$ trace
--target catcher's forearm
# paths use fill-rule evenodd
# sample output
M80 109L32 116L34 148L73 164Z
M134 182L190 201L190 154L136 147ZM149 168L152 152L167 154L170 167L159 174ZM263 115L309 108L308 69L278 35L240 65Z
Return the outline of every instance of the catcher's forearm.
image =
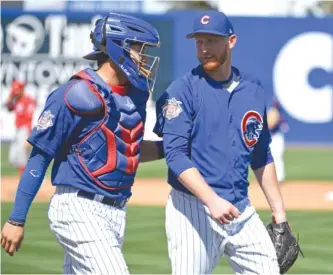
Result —
M146 162L158 160L164 158L163 143L162 141L155 141L143 140L140 146L140 162Z
M24 224L31 204L41 185L43 181L47 168L53 158L36 147L34 147L29 159L29 160L20 180L16 194L13 210L12 211L9 220L20 224Z
M273 162L267 165L254 171L254 173L264 194L271 209L273 217L276 223L284 222L287 220L284 205L283 198L281 194L276 176L275 166Z

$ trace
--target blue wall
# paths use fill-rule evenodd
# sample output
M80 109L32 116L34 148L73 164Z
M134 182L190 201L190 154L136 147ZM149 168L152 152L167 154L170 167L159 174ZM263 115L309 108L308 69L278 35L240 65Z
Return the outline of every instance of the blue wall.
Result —
M333 143L333 17L320 19L312 18L266 18L236 17L231 18L238 38L233 54L233 63L242 70L258 77L264 86L270 99L275 94L284 104L284 115L289 125L289 130L286 135L288 142L315 143L319 142L326 143ZM191 32L192 23L196 16L196 12L173 13L175 21L174 42L174 63L173 78L181 75L197 64L194 41L185 39L186 34ZM285 55L280 54L284 48Z
M242 18L236 17L231 19L238 37L237 45L233 53L233 63L240 69L259 77L266 90L268 99L274 95L281 101L289 128L287 135L287 142L310 143L333 143L333 18L316 19L312 18L295 19L289 18L254 18L248 17ZM155 25L161 36L161 48L155 51L161 56L161 63L155 91L154 99L176 78L197 65L194 42L185 38L186 33L191 32L192 24L197 12L172 12L165 15L148 15L138 14L137 16L145 19ZM29 55L25 57L15 55L7 44L7 30L14 20L27 14L16 10L2 10L2 30L3 36L2 49L3 57L0 63L4 70L1 76L2 87L8 87L12 78L18 75L8 70L9 63L22 64L32 60L42 60L44 57L57 67L61 61L68 67L70 62L75 63L82 62L81 57L84 53L70 58L60 57L69 53L64 48L58 57L50 56L50 33L48 29L51 13L27 13L40 20L45 37L42 45ZM89 27L92 19L97 14L85 13L55 13L52 15L63 15L66 19L66 24L59 35L59 39L62 43L66 42L69 24L84 24ZM45 98L44 94L52 91L51 87L45 91L45 86L36 79L25 74L26 81L32 85L40 95L41 101ZM69 38L77 41L78 51L82 50L81 41L89 39L79 33ZM63 80L59 79L50 86L56 85Z

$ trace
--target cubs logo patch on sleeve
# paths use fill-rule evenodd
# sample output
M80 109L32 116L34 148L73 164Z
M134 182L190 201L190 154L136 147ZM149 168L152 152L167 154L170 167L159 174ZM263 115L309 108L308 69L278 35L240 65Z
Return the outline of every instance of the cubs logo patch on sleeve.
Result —
M164 117L165 117L169 120L170 120L179 116L179 114L183 111L181 106L182 102L181 101L177 101L174 97L170 99L167 99L166 103L164 104L162 108Z
M40 118L38 119L37 126L36 125L37 130L44 130L54 125L53 124L52 118L54 118L54 116L49 109L48 111L44 111Z
M254 111L249 111L245 113L241 122L241 128L244 141L248 147L253 147L258 141L261 132L263 128L263 120L261 116L258 112Z

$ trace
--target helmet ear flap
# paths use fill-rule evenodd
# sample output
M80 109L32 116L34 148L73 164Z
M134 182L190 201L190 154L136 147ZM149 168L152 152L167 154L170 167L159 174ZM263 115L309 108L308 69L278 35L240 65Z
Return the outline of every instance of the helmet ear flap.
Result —
M107 18L104 20L102 18L98 19L95 23L95 27L96 26L103 20L102 35L101 41L97 41L93 31L90 32L90 39L91 41L94 45L99 44L106 45L106 24Z

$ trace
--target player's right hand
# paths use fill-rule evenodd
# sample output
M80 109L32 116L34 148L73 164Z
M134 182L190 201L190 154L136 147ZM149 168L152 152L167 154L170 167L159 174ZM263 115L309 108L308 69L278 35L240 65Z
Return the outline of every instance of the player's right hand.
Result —
M6 222L1 232L1 245L10 256L13 256L15 252L19 250L20 247L24 237L24 227L13 225L7 222Z
M213 218L223 224L228 224L234 219L239 217L241 213L240 212L234 205L229 202L218 196L216 196L206 205L209 209L212 218Z

